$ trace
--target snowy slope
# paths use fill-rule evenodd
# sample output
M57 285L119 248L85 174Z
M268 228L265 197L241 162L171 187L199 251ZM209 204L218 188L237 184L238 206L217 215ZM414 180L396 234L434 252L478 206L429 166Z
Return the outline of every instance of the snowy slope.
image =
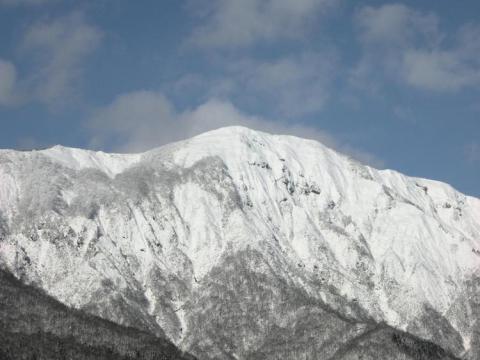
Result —
M391 170L378 170L365 166L314 141L287 136L276 136L239 127L229 127L206 133L188 140L135 155L110 154L60 147L30 152L0 151L0 263L25 281L35 283L66 304L82 308L111 320L160 333L162 328L174 342L197 354L221 354L223 345L205 341L214 313L220 327L227 328L227 322L244 318L247 310L235 302L239 297L247 304L261 301L260 289L252 290L253 283L247 281L255 273L274 298L301 292L309 304L319 304L349 321L384 323L435 342L459 356L477 356L479 320L475 307L476 284L480 271L480 200L459 193L449 185L434 181L408 177ZM307 307L292 297L290 308L270 299L260 310L264 331L295 326L274 312L288 311L288 316L295 318ZM241 328L224 335L224 342L232 345L229 354L240 358L268 343L266 338L261 341ZM239 307L233 320L219 310L224 302L232 309ZM247 294L239 288L249 285ZM194 326L204 329L203 335ZM292 290L285 295L283 288Z

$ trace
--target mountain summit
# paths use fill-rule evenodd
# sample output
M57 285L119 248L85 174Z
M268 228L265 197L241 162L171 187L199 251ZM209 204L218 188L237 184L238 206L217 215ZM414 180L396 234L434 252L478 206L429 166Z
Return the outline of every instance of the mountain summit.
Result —
M120 324L168 337L178 346L202 359L427 359L480 359L480 200L459 193L449 185L440 182L406 176L391 170L375 170L313 141L290 136L272 135L240 127L227 127L140 154L122 155L60 147L28 152L0 150L0 265L25 283L35 285L63 303Z

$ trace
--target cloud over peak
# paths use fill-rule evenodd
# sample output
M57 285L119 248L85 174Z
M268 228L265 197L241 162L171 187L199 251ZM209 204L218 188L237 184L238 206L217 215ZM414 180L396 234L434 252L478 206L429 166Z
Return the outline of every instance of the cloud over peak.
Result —
M330 147L343 152L366 163L379 167L383 167L383 162L373 155L339 142L330 134L317 128L295 123L291 123L270 120L263 117L251 115L241 111L230 102L213 98L194 108L180 111L160 92L142 90L123 94L118 96L107 106L97 109L88 121L88 127L92 135L91 147L124 152L136 152L148 150L171 142L185 139L210 130L228 126L238 125L272 133L294 135L319 141Z

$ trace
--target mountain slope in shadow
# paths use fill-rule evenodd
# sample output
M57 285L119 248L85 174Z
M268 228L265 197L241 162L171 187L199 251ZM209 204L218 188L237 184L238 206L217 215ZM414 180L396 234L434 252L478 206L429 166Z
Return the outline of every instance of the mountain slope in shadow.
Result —
M256 250L248 249L227 257L205 277L198 287L191 301L185 304L195 316L190 318L183 346L202 359L295 360L300 359L325 360L459 360L450 351L432 342L372 320L355 302L349 302L331 292L332 302L337 305L337 310L322 301L312 297L300 287L293 285L291 279L275 270L284 268L287 274L292 272L279 264L275 265ZM442 332L448 333L447 327Z
M195 360L193 356L183 353L168 340L133 328L122 326L65 306L35 287L26 285L7 272L0 270L0 360L79 359L117 359L121 360L136 359L164 359ZM251 359L274 359L280 352L286 360L305 357L315 359L344 360L402 359L407 360L453 360L458 359L437 345L382 324L356 322L341 316L335 311L318 303L308 312L309 306L301 306L308 313L304 321L296 319L293 333L269 330L270 338L249 354L242 354ZM202 359L227 359L229 351L223 354L214 348L207 348L201 344L202 334L215 332L220 342L223 333L228 330L225 323L215 324L215 319L210 319L211 328L191 326L192 330L199 333L195 336L198 345L193 347ZM259 328L254 320L241 311L237 313L234 306L229 304L232 321L239 326L244 322L256 329L250 336L250 342L260 338L265 329ZM253 284L265 286L272 281L265 283L246 267L236 266L253 283L245 284L249 289ZM255 307L241 291L238 298L258 316L259 312L250 307ZM289 305L289 295L284 293L281 297L285 306ZM226 270L223 275L234 280L234 276ZM255 254L250 252L248 259L254 258ZM244 341L249 336L242 334ZM295 296L296 303L299 296L298 292ZM265 320L261 315L257 320Z
M168 340L136 329L121 326L113 323L68 307L62 304L38 289L24 284L9 273L0 269L0 359L4 360L31 359L39 360L72 359L78 360L89 359L119 359L123 360L132 359L162 359L195 360L193 356L183 353Z

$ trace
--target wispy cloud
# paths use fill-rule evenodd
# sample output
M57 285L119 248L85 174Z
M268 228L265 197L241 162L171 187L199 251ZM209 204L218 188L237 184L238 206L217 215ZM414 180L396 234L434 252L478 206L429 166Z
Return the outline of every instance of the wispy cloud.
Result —
M310 114L320 111L324 106L330 96L331 86L337 64L335 55L331 53L305 53L281 58L271 61L257 61L250 59L238 62L232 67L231 75L235 80L237 96L250 96L250 100L268 104L270 109L274 109L273 114L291 118Z
M0 0L0 5L13 6L18 6L23 5L27 6L34 5L41 5L47 3L57 1L55 0Z
M17 78L15 66L10 62L0 59L0 105L14 105L17 101L17 96L15 86L16 86Z
M35 23L27 28L19 45L20 52L26 59L30 59L30 66L24 74L17 74L16 66L11 62L3 60L0 64L0 104L13 105L30 101L39 101L55 107L74 94L82 74L84 61L100 43L103 33L97 28L87 23L82 13L76 12L68 15L50 20L46 20Z
M266 111L270 116L297 120L305 116L317 113L322 110L330 98L338 66L337 54L333 51L326 51L322 52L308 52L270 59L258 59L252 56L248 56L223 62L224 66L219 66L214 75L194 74L185 75L176 82L173 87L174 91L182 95L194 93L204 99L212 97L230 99L234 102L256 112Z
M435 45L439 40L439 19L435 14L419 12L402 4L389 4L378 7L367 6L359 9L355 15L355 21L360 31L359 36L362 42L367 45L393 49L400 47L403 48L408 48L414 43Z
M209 130L227 126L240 125L277 134L286 134L295 135L316 140L369 164L380 167L384 164L379 158L369 153L349 146L338 141L330 134L316 128L296 123L281 122L247 114L239 110L230 102L216 99L212 99L195 108L181 111L177 110L169 100L161 93L149 91L139 91L120 95L108 105L96 110L87 124L92 135L90 146L111 150L131 152L147 150L170 142L187 138Z
M332 0L244 0L240 1L232 0L197 1L194 6L202 8L202 23L194 29L188 41L189 44L199 47L243 47L251 45L259 41L270 41L282 38L295 38L301 36L312 21L336 1Z
M467 87L476 86L480 86L480 46L478 42L480 38L480 26L469 25L462 27L455 37L456 42L454 47L450 48L437 47L432 49L410 49L404 53L404 62L406 78L407 83L413 86L430 90L439 91L456 91Z
M74 92L74 83L79 80L82 72L83 61L99 45L102 35L101 31L86 22L82 13L75 12L69 15L50 21L37 23L28 29L25 35L22 46L25 51L38 59L38 68L34 75L31 75L29 80L35 92L34 96L44 102L52 104L61 98Z
M476 164L480 163L480 143L474 142L472 142L465 146L465 152L467 161L471 164Z
M155 146L180 139L187 130L173 106L162 93L147 91L136 91L117 96L110 104L96 110L87 124L92 133L91 146L122 151L139 151L148 149Z
M441 31L439 18L434 13L423 13L401 4L390 4L377 7L362 7L355 16L355 22L359 32L359 39L363 49L362 59L352 73L351 80L353 84L366 86L374 89L379 83L387 81L400 83L412 87L435 92L456 91L467 87L480 85L480 47L477 40L480 33L480 27L473 25L462 26L453 36L447 36Z

